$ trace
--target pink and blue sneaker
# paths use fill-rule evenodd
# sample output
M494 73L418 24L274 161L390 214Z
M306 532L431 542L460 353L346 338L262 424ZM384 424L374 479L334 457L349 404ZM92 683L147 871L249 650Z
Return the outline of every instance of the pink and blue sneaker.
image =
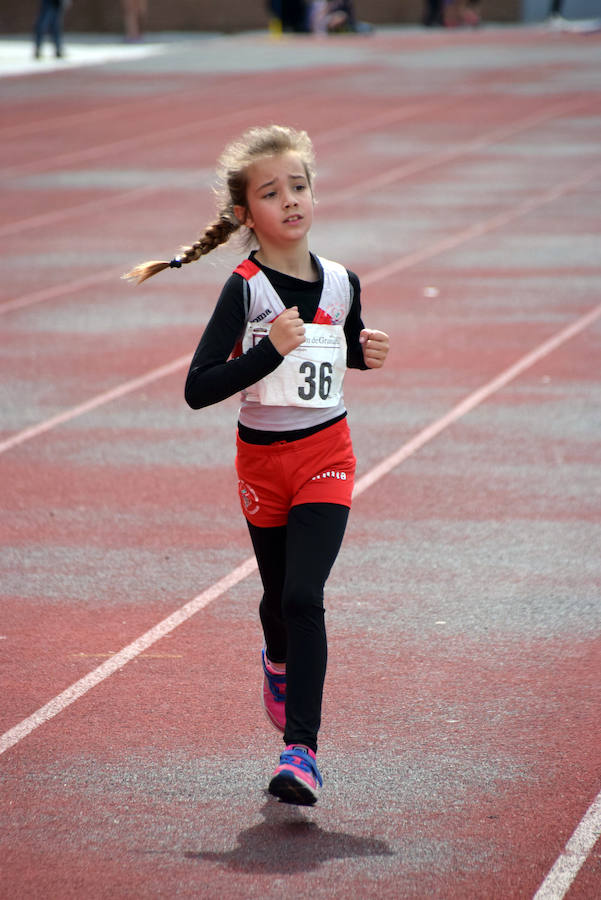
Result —
M317 800L324 782L317 766L315 753L307 747L295 745L288 745L280 757L279 765L276 767L269 785L269 793L287 803L301 805L313 805Z
M277 673L272 667L263 648L262 653L262 662L264 674L262 689L262 702L267 717L274 727L283 733L286 725L285 700L286 696L286 673Z

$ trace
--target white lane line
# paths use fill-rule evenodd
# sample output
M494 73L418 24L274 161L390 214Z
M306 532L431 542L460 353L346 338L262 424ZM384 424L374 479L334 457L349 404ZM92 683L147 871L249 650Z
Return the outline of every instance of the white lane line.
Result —
M31 715L0 736L0 754L11 748L34 730L61 712L76 700L114 673L203 608L244 579L256 569L255 557L250 557L227 575L124 648ZM451 424L484 401L542 358L579 333L601 316L601 304L575 321L516 362L482 387L471 394L447 413L427 427L357 481L353 496L358 497L395 467L440 433Z
M95 396L89 400L44 421L21 431L0 443L0 453L4 452L75 418L114 400L120 398L161 378L168 376L190 364L190 355L188 354L169 363L150 371L139 377L124 383L114 388Z
M440 165L456 160L557 117L576 112L589 105L591 100L573 101L562 103L499 127L450 149L430 152L421 157L355 183L352 187L343 189L324 196L322 206L347 201L368 191L383 187ZM143 196L161 192L166 189L161 185L131 190L109 198L102 198L54 211L31 216L25 219L9 222L0 228L0 238L27 230L117 205L126 204ZM375 115L370 119L363 119L358 123L333 128L315 136L316 147L351 136L359 132L363 132L409 118L430 115L445 104L433 103L406 106ZM7 312L18 307L18 297L14 305L0 306L0 312ZM29 305L37 299L21 304ZM455 105L462 101L456 99Z
M54 168L84 162L135 149L141 145L155 147L170 141L174 141L192 137L199 133L204 133L207 127L220 126L245 122L254 116L264 116L269 108L263 104L252 108L219 114L211 118L201 119L194 118L193 121L154 130L141 135L133 135L106 143L98 143L83 149L69 151L50 157L42 158L20 163L0 169L0 179L10 179L20 176L48 171Z
M8 222L0 227L0 237L13 235L29 229L45 227L49 224L66 221L71 218L103 210L118 205L134 202L141 198L169 190L161 183L133 189L108 197L104 196L90 201ZM412 118L426 117L447 104L437 103L404 105L397 108L342 126L328 129L315 135L314 142L317 147L339 140L348 139L357 134ZM439 154L435 153L423 158L419 169L439 164ZM543 118L552 118L574 108L565 104L560 107L553 107ZM218 120L204 120L203 125L205 129L210 125L220 124ZM472 149L471 145L464 150L460 149L453 155L460 156ZM467 102L467 98L455 101L455 107L461 102ZM0 312L9 311L10 305L6 309L0 306ZM530 117L527 124L522 127L530 127ZM520 122L517 130L523 130ZM444 162L449 155L445 152ZM403 177L411 171L398 176ZM479 141L485 139L484 135Z
M562 900L572 885L580 869L586 860L601 835L601 791L587 811L542 884L534 896L533 900Z
M486 384L475 391L437 420L425 428L395 452L381 462L356 482L355 491L362 492L368 488L453 423L465 415L518 376L567 341L585 329L601 317L601 303L598 306L579 318L520 359Z
M129 662L203 608L244 579L256 568L256 562L253 556L245 561L213 585L156 625L57 696L30 716L3 734L0 740L0 754L12 747L37 728L54 717L94 687L119 670Z
M601 175L601 165L595 164L577 175L533 197L526 199L515 206L499 213L489 219L474 224L452 235L440 239L429 246L410 253L369 273L361 279L362 286L368 286L373 283L432 257L454 248L473 239L480 237L508 224L516 219L557 199L572 190L578 189Z
M74 127L81 132L91 124L97 126L102 119L111 119L107 126L107 131L113 127L115 119L130 118L136 114L140 102L139 97L134 94L117 103L54 115L48 112L35 119L29 117L24 121L0 127L0 143L26 136L40 133L46 136L55 132L64 133L66 129ZM160 120L161 114L160 106L173 105L174 101L181 105L192 103L198 100L198 85L188 90L174 89L152 95L152 109L154 117ZM230 90L244 83L244 76L229 84ZM0 56L4 45L0 39ZM151 133L147 139L152 142ZM215 108L215 102L211 108Z
M558 198L571 190L580 187L601 173L601 166L593 167L559 185L544 192L536 197L528 199L514 207L446 238L441 239L425 248L406 255L396 261L373 270L361 279L362 285L366 287L389 276L502 226L523 215ZM171 374L189 364L189 357L182 357L174 361L109 391L103 393L75 407L19 432L0 442L0 454L82 414L120 397L165 375ZM106 272L79 281L90 284L106 278ZM58 287L48 290L58 292L62 289Z
M447 149L432 151L419 158L402 164L335 192L324 198L327 202L339 203L364 195L366 191L382 189L392 183L435 167L470 155L560 116L573 114L592 104L589 100L563 102L485 132L478 136Z
M69 207L57 209L47 212L36 214L24 219L10 222L0 227L0 238L19 233L32 228L41 228L67 220L72 217L88 215L107 210L123 204L133 203L164 190L162 186L149 185L144 187L123 191L115 195L105 196Z
M62 282L56 285L47 288L43 288L25 295L0 303L0 314L11 312L44 301L83 290L88 287L119 279L123 272L125 265L117 269L104 270L66 282Z

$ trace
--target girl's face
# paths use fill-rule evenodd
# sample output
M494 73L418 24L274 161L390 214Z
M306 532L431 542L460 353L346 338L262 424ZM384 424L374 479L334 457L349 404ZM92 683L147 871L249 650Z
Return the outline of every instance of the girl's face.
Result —
M246 207L235 207L235 214L242 223L253 230L261 247L270 245L281 248L289 248L305 238L312 224L314 200L302 160L297 153L290 151L284 153L259 159L250 166L247 173Z

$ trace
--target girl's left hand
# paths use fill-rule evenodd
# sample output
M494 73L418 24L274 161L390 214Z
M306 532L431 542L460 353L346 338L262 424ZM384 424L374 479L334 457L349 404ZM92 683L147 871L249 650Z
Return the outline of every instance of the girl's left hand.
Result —
M368 329L362 329L360 336L360 342L363 348L364 361L368 368L379 368L383 366L389 350L389 336L385 333L381 331Z

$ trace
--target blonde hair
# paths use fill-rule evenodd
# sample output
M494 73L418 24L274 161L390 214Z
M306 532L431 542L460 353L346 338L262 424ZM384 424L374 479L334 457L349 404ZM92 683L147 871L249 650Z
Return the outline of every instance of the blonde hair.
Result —
M217 200L217 216L193 244L183 247L171 261L152 260L136 266L122 277L140 283L167 268L179 268L184 264L195 261L229 240L233 233L246 227L248 243L253 239L253 231L237 219L234 210L236 206L247 208L248 167L262 157L277 155L291 151L298 154L303 164L310 189L312 190L315 174L313 144L305 131L297 131L287 126L273 125L265 127L256 127L247 131L237 139L228 144L218 160L217 169L218 184L215 192Z

